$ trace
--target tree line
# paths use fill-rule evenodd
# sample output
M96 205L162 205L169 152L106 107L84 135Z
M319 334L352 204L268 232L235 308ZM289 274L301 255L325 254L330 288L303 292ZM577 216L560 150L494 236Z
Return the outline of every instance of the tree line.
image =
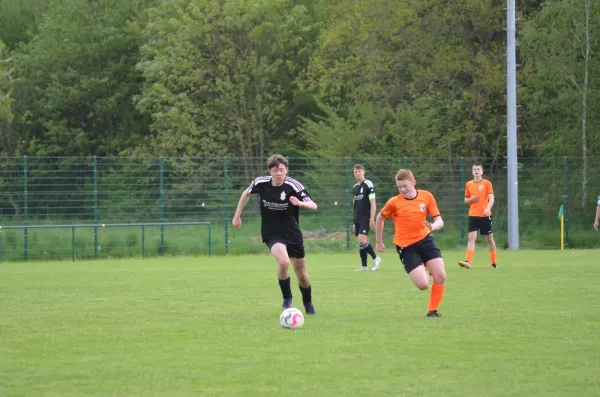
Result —
M503 158L506 149L505 0L405 0L239 0L0 0L0 154L6 156L218 156L263 157L275 151L292 156L414 156ZM600 3L588 0L519 0L518 7L519 156L572 156L586 158L600 150Z

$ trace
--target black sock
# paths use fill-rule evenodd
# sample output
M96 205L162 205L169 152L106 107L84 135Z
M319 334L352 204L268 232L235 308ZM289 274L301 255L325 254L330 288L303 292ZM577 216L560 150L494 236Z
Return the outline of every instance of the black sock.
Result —
M312 300L312 293L311 286L304 288L300 286L301 287L299 287L302 294L303 305L311 302Z
M367 256L366 245L359 247L359 252L361 260L362 265L363 267L367 267Z
M284 299L291 299L292 295L290 283L290 278L288 277L287 279L283 280L279 279L279 285Z
M376 258L376 254L374 250L372 245L371 245L368 241L364 247L364 250L374 259Z

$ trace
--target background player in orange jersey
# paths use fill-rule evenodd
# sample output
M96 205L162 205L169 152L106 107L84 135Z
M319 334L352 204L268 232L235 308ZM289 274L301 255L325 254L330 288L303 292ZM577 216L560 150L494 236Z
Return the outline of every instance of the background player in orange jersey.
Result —
M394 242L401 261L412 282L421 290L427 290L429 286L429 277L423 263L432 275L433 280L427 317L440 317L438 309L444 294L446 275L444 262L440 251L435 242L431 233L442 228L444 224L439 212L435 199L429 191L415 189L416 181L411 171L402 169L396 174L395 181L400 194L390 199L376 217L376 248L382 252L386 249L382 239L385 220L393 220L395 229ZM427 213L432 218L433 222L427 222Z
M483 166L476 162L472 167L473 180L467 182L465 189L465 204L470 206L468 217L468 240L466 256L466 260L458 262L460 266L470 269L472 268L476 240L478 231L481 235L485 235L489 246L491 264L493 268L497 268L496 259L496 245L493 237L492 226L492 207L494 203L494 196L492 184L489 180L483 179Z

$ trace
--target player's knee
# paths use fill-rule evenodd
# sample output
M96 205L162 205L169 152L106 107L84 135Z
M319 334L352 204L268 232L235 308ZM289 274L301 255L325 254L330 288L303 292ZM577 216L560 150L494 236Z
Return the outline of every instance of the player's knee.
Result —
M305 284L309 284L310 281L309 276L306 270L300 272L298 272L297 275L298 280L301 285Z
M277 258L278 267L287 269L289 267L290 263L290 259L288 258Z
M418 282L415 284L417 288L423 291L427 290L429 287L429 282L427 281L420 281L422 282Z
M432 275L432 278L435 284L440 285L446 284L445 283L446 279L446 275L445 272L443 272L436 274Z

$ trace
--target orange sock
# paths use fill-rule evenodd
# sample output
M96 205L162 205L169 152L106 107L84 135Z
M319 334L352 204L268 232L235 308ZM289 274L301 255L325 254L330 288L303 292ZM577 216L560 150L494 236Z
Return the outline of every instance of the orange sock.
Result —
M443 298L445 287L445 285L439 285L434 282L431 288L430 299L430 301L428 311L433 311L438 309L441 302Z
M492 250L494 251L490 251L490 255L491 261L492 264L496 264L496 250Z
M472 250L467 250L466 259L466 261L472 264L473 263L474 251Z

